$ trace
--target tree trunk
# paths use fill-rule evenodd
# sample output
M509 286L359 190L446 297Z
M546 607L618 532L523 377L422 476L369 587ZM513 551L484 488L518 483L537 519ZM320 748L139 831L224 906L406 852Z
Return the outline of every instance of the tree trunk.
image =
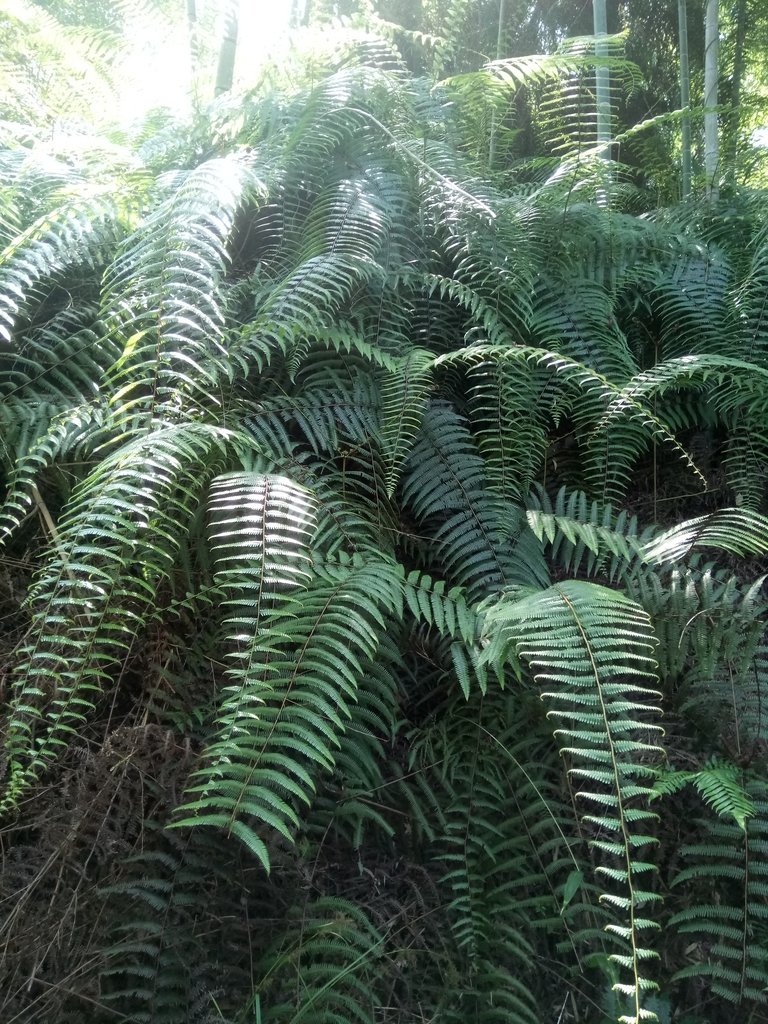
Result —
M305 13L308 5L302 0L291 0L291 11L289 21L290 27L294 29L298 28L305 24Z
M217 97L229 91L232 87L238 36L238 24L239 0L229 0L225 15L223 36L220 49L215 87L215 96Z
M197 105L198 95L197 87L198 83L198 73L199 57L197 11L196 0L186 0L188 41L189 51L189 74L190 94L193 98L193 102Z
M740 97L744 68L744 58L747 12L747 0L738 0L736 12L735 41L731 97L731 112L729 118L729 133L726 159L728 179L732 184L736 180L740 122Z
M496 54L496 59L498 60L502 57L503 39L503 33L505 14L506 0L499 0L499 9ZM495 160L496 126L496 112L494 107L491 118L489 150L489 171L492 171Z
M691 143L690 102L690 83L686 0L678 0L680 98L683 111L681 124L682 132L681 146L682 150L681 159L681 192L683 199L691 194Z
M608 185L610 154L611 124L610 79L608 67L597 65L595 71L596 125L597 154L600 161L605 163L606 170L603 182L597 190L597 204L607 208L609 204L609 190ZM593 21L595 40L595 52L597 59L608 56L606 44L600 40L607 35L606 0L593 0Z
M718 199L719 157L718 119L716 108L718 102L719 0L707 0L705 30L705 56L704 125L705 147L704 159L707 194L712 201Z
M598 66L596 70L596 92L597 142L601 159L610 160L609 144L611 136L610 80L608 67ZM593 0L593 16L596 56L600 58L607 56L607 48L599 39L607 35L606 0Z

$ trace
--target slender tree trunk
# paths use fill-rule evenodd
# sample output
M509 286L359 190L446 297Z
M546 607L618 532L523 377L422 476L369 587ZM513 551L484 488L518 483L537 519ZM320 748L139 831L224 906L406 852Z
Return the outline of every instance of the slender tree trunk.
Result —
M217 97L231 90L233 80L238 36L238 26L239 0L228 0L227 8L224 21L224 29L220 48L215 87L215 96Z
M302 0L291 0L291 11L289 21L290 27L295 29L305 24L305 14L308 4Z
M683 199L691 194L691 143L690 102L690 83L686 0L678 0L680 97L683 110L681 126L682 130L681 149L681 191Z
M704 119L705 152L704 157L707 193L710 199L714 200L718 199L719 156L718 117L716 109L718 102L719 11L719 0L707 0L705 30L705 78L704 101L705 110Z
M596 132L599 160L604 162L606 170L603 183L599 188L596 196L598 205L607 208L609 204L609 181L611 125L610 80L608 67L597 65L595 71L596 121ZM606 44L600 40L607 35L606 0L593 0L593 20L595 40L595 52L597 59L608 56Z
M731 98L731 111L729 119L729 128L728 149L726 158L728 179L731 183L735 182L736 176L740 125L741 121L740 112L740 103L741 85L743 77L747 13L747 0L738 0L736 11L735 42Z
M498 60L502 57L503 41L503 34L506 5L506 0L499 0L499 9L496 54L496 59ZM489 171L492 171L495 160L496 140L496 112L494 107L491 119L489 149Z
M197 11L196 0L186 0L188 42L189 50L189 73L190 93L196 106L198 98L197 90L199 57Z
M608 67L597 66L596 71L596 91L597 141L600 157L605 160L610 160L609 144L611 136L610 80ZM607 48L599 39L607 35L606 0L593 0L593 12L594 34L596 38L596 56L601 58L607 56Z

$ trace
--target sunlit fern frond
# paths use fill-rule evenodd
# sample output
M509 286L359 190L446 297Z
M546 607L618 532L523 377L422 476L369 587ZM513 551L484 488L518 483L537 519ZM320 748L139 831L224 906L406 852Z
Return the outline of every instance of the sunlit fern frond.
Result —
M266 825L289 839L299 823L297 808L310 802L318 774L333 769L335 749L365 666L376 651L383 622L381 609L394 611L401 599L398 578L393 566L387 564L309 568L309 545L313 530L316 504L310 492L286 478L237 474L216 481L211 504L212 532L218 583L225 597L226 617L223 624L229 641L230 681L218 711L215 730L179 812L177 827L219 826L242 839L269 870L269 851L259 833Z
M724 509L681 523L650 542L644 552L646 559L659 563L669 563L685 558L693 551L702 548L713 548L742 556L751 555L763 555L768 553L768 519L758 513L740 509Z
M124 407L139 404L151 410L187 395L193 401L208 405L224 371L224 322L220 285L228 263L227 245L239 206L249 200L256 202L265 192L248 159L238 154L210 160L184 175L123 246L105 273L102 316L120 340L121 353L109 373L110 385Z
M78 486L50 538L50 551L35 581L28 600L33 620L18 657L6 741L11 767L2 806L13 809L24 792L67 745L67 740L87 721L112 677L112 672L123 661L157 605L158 590L171 576L179 547L205 483L212 452L223 443L221 432L200 425L186 424L140 435L100 462Z
M114 182L83 184L51 210L44 213L18 236L9 242L0 257L0 286L2 293L0 304L0 337L11 343L14 329L22 316L29 317L45 295L45 287L73 268L86 267L96 272L108 261L110 253L132 224L135 205L135 198L116 189Z
M611 884L601 898L617 911L621 923L606 926L619 945L611 959L628 973L628 979L613 986L626 1000L622 1019L635 1024L648 1017L643 1005L648 990L656 986L646 975L646 962L656 954L645 944L659 924L647 914L660 897L653 884L654 863L648 857L656 838L648 830L656 816L645 807L650 793L651 764L662 754L657 742L661 729L649 720L659 693L649 685L655 681L654 640L648 615L636 604L617 591L578 581L568 581L518 601L501 600L485 616L490 642L484 654L490 663L508 660L529 665L559 725L554 735L571 764L570 773L582 785L577 795L584 803L583 823L607 836L590 840L603 857L597 869L601 879Z

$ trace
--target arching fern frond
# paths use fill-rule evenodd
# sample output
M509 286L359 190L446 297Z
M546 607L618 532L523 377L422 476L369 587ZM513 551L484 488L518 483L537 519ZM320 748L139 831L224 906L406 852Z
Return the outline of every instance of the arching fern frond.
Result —
M587 365L555 352L519 345L502 348L484 345L471 345L436 358L435 366L465 365L472 367L488 359L519 361L552 371L561 379L561 387L566 388L578 404L578 416L588 437L590 427L598 428L606 411L613 401L621 400L623 413L643 428L649 438L655 437L670 445L694 472L704 480L691 458L658 416L633 394L625 393L621 385L613 382Z
M96 306L90 300L79 302L55 314L41 327L24 331L23 337L17 337L12 353L0 355L0 393L5 401L17 404L46 401L64 406L96 396L99 381L106 369L119 354L119 348L103 323L98 322Z
M59 456L74 448L81 451L104 429L110 418L106 409L102 406L89 403L76 406L65 413L53 415L48 411L49 424L47 429L30 444L27 452L17 458L7 483L7 490L0 508L0 545L4 544L17 528L28 513L34 502L37 489L37 480L41 472L52 465Z
M170 577L179 548L205 483L210 454L223 440L222 432L193 423L143 434L101 461L77 488L59 523L50 554L39 574L28 598L33 622L21 650L13 686L14 695L5 739L11 765L2 808L15 808L21 796L90 716L114 669L125 659L137 635L155 609L158 587Z
M685 785L692 784L700 794L705 803L712 807L720 818L733 818L742 829L746 829L746 820L755 813L753 800L745 790L743 782L743 772L735 765L714 760L697 771L661 771L655 781L653 787L652 797L660 797L679 792Z
M123 405L139 402L151 409L186 394L206 406L220 374L226 376L221 281L228 261L227 244L239 206L249 199L256 201L266 193L247 158L236 155L213 159L186 173L123 247L105 275L103 316L120 338L123 352L110 371L110 381Z
M431 368L435 358L431 352L415 348L400 361L396 372L388 375L382 386L382 417L380 446L386 467L385 478L388 496L392 497L398 482L402 468L418 433L427 404L432 382Z
M612 583L621 580L635 563L643 559L643 550L636 517L630 515L624 510L617 514L610 505L589 500L583 491L569 491L562 487L552 502L543 490L529 498L527 516L528 522L536 537L550 545L551 557L557 559L571 576L582 572L591 577L603 573Z
M462 588L456 587L446 590L445 581L433 581L429 575L413 571L405 579L404 594L407 607L417 622L424 622L451 641L451 657L455 673L464 695L467 700L474 683L478 684L481 692L485 693L487 688L487 674L486 667L482 660L479 642L482 630L482 617L466 600Z
M403 479L403 502L421 522L428 523L433 530L432 544L451 581L466 588L469 600L478 600L490 593L508 586L537 581L546 571L530 549L525 550L532 558L516 560L516 546L524 541L526 529L518 510L504 506L501 499L487 489L486 469L465 423L449 406L433 402L425 416L422 430L409 459Z
M384 939L359 906L346 900L326 897L309 904L287 922L286 930L262 960L262 979L256 978L256 991L248 1009L256 1008L256 1019L268 1024L308 1024L311 1020L327 1024L374 1024L376 1002L376 972Z
M661 730L647 719L657 709L651 702L660 695L648 685L655 680L654 640L647 614L621 593L582 582L568 581L519 601L502 600L487 611L486 624L490 641L483 656L492 664L511 660L513 665L528 664L551 706L550 714L560 723L555 733L562 752L574 764L569 770L583 786L576 795L587 803L583 821L608 837L591 839L592 847L607 859L596 869L615 886L601 898L620 913L623 922L607 926L623 948L610 958L629 973L629 983L619 982L613 988L627 999L621 1020L629 1024L652 1018L643 1005L645 992L655 986L645 975L645 962L656 954L645 944L647 933L658 926L646 910L661 898L646 880L656 869L642 854L655 840L645 829L656 816L645 807L652 786L645 780L653 773L648 762L662 755L654 740Z
M548 444L547 429L549 412L545 397L552 377L546 370L541 371L527 363L490 359L472 366L469 375L470 417L477 427L481 453L488 467L489 486L506 502L518 501L529 489L543 462Z
M768 553L768 519L758 513L742 509L724 509L679 524L647 544L644 550L645 558L652 562L667 563L681 560L698 548L712 548L742 556L751 555L762 555Z
M82 265L95 269L107 262L109 254L131 225L134 203L130 197L115 196L114 184L105 185L83 186L83 195L70 198L59 207L43 215L0 253L0 337L10 344L15 323L40 297L40 282L54 280L66 269Z
M212 511L217 573L229 613L224 624L234 648L230 653L232 682L218 711L214 738L204 753L204 764L194 775L175 827L219 826L240 837L269 871L269 852L259 833L266 825L289 839L299 822L295 806L310 803L318 774L334 767L334 751L366 664L376 651L384 624L383 611L396 612L402 600L398 572L390 563L316 567L308 574L309 545L316 504L310 493L286 478L236 475L222 479L214 493Z
M764 1007L768 1001L768 963L766 956L765 898L768 869L765 853L768 842L768 805L765 782L754 779L746 783L745 790L754 812L743 825L710 818L698 822L705 839L683 845L681 852L687 865L673 878L672 887L686 890L691 905L672 916L670 925L689 942L693 938L706 945L706 957L700 944L694 947L693 961L675 973L676 980L692 977L707 979L713 993L748 1010L752 1007Z

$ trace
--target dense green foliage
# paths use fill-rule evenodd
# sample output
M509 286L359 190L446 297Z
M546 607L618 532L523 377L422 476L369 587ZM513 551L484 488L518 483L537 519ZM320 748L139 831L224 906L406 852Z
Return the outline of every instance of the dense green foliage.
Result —
M11 145L2 154L0 295L2 723L2 1021L23 1022L468 1024L765 1021L768 1017L768 814L764 566L768 445L768 240L763 192L735 188L719 202L656 209L632 168L595 161L582 114L598 59L589 40L571 42L550 58L504 59L435 87L409 74L391 43L351 35L307 87L267 91L214 108L206 124L158 132L134 154L113 146ZM520 89L541 107L550 147L546 161L514 164L502 137L489 173L489 143ZM639 74L614 45L609 60L617 90Z

